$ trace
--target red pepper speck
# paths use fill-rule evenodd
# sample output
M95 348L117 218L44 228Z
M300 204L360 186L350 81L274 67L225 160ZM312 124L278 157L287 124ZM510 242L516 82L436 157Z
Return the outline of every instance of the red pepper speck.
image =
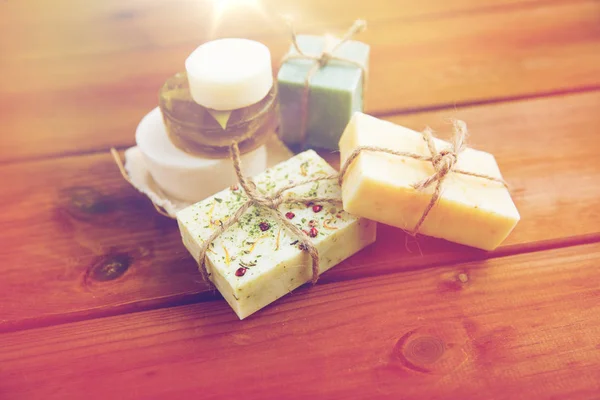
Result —
M261 222L259 225L260 230L264 232L270 229L270 224L266 222Z
M318 234L318 230L314 227L312 227L309 232L308 235L312 238L316 237Z
M230 188L230 190L235 191L239 190L239 189L238 185L232 185Z
M236 270L235 275L238 277L244 276L247 270L247 268L243 267L241 267Z
M320 212L323 208L323 206L321 205L313 205L312 208L313 212L316 212L314 213Z
M296 215L292 212L288 212L285 214L286 218L291 219L293 219L295 216Z
M310 220L308 223L309 227L313 227L317 226L317 222L314 220Z

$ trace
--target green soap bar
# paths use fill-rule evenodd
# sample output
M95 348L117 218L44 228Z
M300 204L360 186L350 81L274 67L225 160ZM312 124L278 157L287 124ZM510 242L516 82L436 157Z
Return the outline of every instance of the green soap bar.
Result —
M324 148L337 150L340 137L354 112L363 110L363 70L356 65L336 60L332 60L314 74L310 82L306 139L306 148ZM302 141L301 125L302 111L302 102L305 80L315 60L291 59L282 65L277 76L280 119L280 135L283 141L293 147ZM349 59L368 68L368 63L370 47L362 42L348 40L335 51L334 56ZM326 40L324 36L298 35L297 41L300 48L305 54L318 55L322 53ZM289 53L297 54L293 46Z

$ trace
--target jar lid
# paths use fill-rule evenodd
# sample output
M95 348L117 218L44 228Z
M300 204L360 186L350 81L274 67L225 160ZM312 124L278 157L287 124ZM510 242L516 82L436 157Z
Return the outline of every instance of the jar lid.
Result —
M273 86L273 78L270 51L266 46L258 42L246 39L226 38L205 43L192 52L185 63L191 95L195 102L204 107L220 111L231 110L247 107L260 101L266 96Z

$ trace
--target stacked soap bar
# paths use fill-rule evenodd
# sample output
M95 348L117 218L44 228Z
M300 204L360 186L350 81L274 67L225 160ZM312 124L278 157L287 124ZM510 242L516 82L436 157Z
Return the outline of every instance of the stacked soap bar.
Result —
M157 107L143 118L137 128L136 135L137 147L141 152L145 166L151 174L151 180L155 182L166 196L189 203L194 203L210 195L236 181L235 173L230 158L212 159L192 155L175 146L169 138L162 116L161 110ZM267 167L268 161L268 149L264 146L240 156L249 174L257 174L264 171Z
M410 231L415 227L431 199L435 184L420 192L411 186L435 173L432 163L410 158L374 152L364 151L354 161L345 176L342 189L344 209L350 213L398 227ZM493 250L506 238L516 225L520 217L507 189L500 183L476 177L450 172L443 184L440 199L430 212L419 230L420 233L487 250ZM340 147L342 162L359 146L376 146L428 156L430 153L421 133L360 113L356 112L341 138ZM459 154L456 168L501 179L500 171L493 155L468 148ZM449 143L434 138L438 151L450 147Z
M332 60L318 70L311 78L308 104L306 130L306 147L332 149L337 150L339 138L354 112L363 110L363 69L355 65L342 61ZM304 95L305 80L316 61L301 59L290 59L281 66L277 77L280 114L281 118L280 135L285 143L292 146L300 144L303 138L302 125L302 99ZM368 64L370 46L357 41L349 41L342 44L333 54L360 64L366 69ZM318 55L335 42L324 36L298 35L297 41L300 48L305 54ZM289 53L297 54L293 46Z
M311 260L307 252L298 247L298 239L289 234L279 223L270 209L253 206L243 216L240 221L213 241L207 254L207 268L212 281L241 320L312 279ZM318 250L320 258L320 272L325 271L375 241L376 223L352 216L341 209L341 204L333 205L328 203L318 204L289 203L279 206L279 212L307 233ZM222 221L230 217L247 199L242 189L234 186L179 212L177 217L184 244L198 262L201 244ZM258 189L266 193L273 193L283 186L323 174L331 174L336 171L313 151L306 151L280 164L255 178ZM299 186L286 192L291 196L303 196L337 198L342 194L336 180L327 180Z

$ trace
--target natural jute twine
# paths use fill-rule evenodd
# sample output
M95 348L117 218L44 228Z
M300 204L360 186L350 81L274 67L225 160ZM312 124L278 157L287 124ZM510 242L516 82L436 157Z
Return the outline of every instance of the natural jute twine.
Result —
M432 197L419 220L411 232L412 235L416 235L432 209L440 198L442 185L449 173L454 173L471 176L500 183L508 188L507 184L503 179L483 174L462 170L455 167L459 155L466 147L467 126L465 122L460 120L452 120L454 132L449 148L437 151L433 138L433 133L430 128L426 128L423 133L423 137L429 149L431 156L424 156L416 153L397 151L392 149L373 146L358 146L349 156L341 167L338 180L341 187L344 177L353 161L363 152L367 151L385 153L403 157L406 157L431 163L435 171L433 175L413 185L414 189L421 190L427 188L434 183L436 184Z
M243 214L252 206L264 207L272 210L275 217L298 241L301 248L309 254L312 260L312 284L316 283L318 279L319 265L319 255L317 249L307 235L300 229L286 218L278 209L281 204L290 203L322 202L335 203L341 203L341 199L306 196L292 197L283 195L288 190L308 183L339 178L337 174L322 176L304 180L285 186L278 190L272 195L268 195L260 193L253 180L242 173L239 149L237 143L233 142L230 148L230 152L235 172L240 185L244 190L248 199L233 215L221 224L217 228L202 244L199 255L200 271L206 281L209 275L206 265L206 254L212 242L228 229L239 221Z
M301 100L301 121L300 125L301 139L301 148L305 147L307 136L308 112L308 107L310 91L310 81L317 72L331 61L338 61L347 63L356 66L362 70L362 76L363 98L367 87L367 82L368 72L366 67L360 63L350 59L338 56L334 54L342 45L350 40L354 35L363 31L366 29L366 21L362 20L356 20L335 46L331 49L324 48L321 54L316 55L308 54L302 51L298 43L295 29L291 20L285 19L290 28L292 44L297 54L289 53L282 59L281 64L283 64L289 60L296 59L313 60L314 64L305 77L303 92Z

